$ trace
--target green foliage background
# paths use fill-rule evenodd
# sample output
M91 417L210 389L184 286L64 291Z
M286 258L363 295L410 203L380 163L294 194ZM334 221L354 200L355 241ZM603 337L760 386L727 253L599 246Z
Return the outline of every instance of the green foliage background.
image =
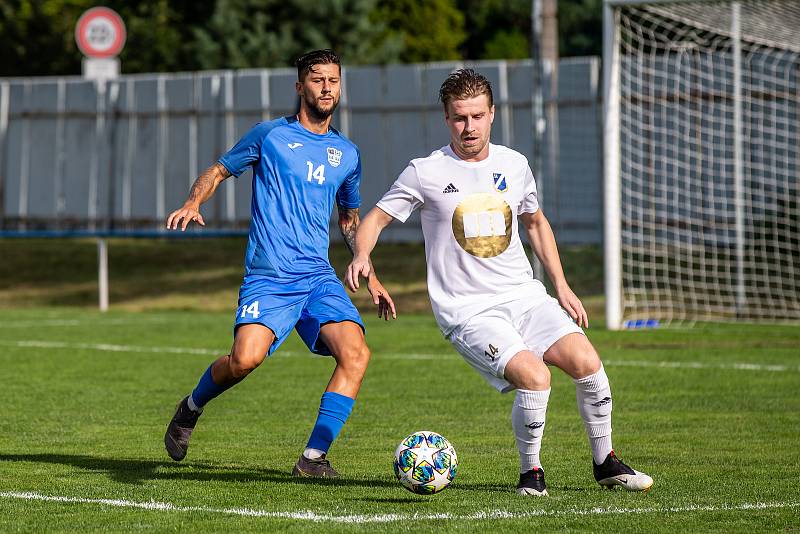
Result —
M309 49L327 47L336 49L348 65L530 57L530 0L333 0L213 0L197 2L186 0L106 0L103 4L119 12L127 26L127 43L120 57L123 73L159 72L235 68L262 68L291 66L293 59ZM0 42L4 43L0 59L0 76L79 75L82 56L74 41L74 25L85 10L99 4L93 0L0 0ZM601 54L601 0L560 0L559 7L560 52L562 56Z

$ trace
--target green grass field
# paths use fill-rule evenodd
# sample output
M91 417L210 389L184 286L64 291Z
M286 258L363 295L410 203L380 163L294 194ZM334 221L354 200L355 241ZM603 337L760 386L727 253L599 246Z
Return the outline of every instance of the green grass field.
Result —
M184 309L190 299L156 300L155 281L146 290L154 299L149 307L135 297L139 270L115 271L112 257L112 311L103 315L91 309L91 264L77 253L72 260L86 263L88 276L55 262L47 283L67 294L84 283L87 302L64 306L19 297L33 294L35 276L20 265L24 249L2 242L5 263L0 294L0 366L4 385L0 427L0 531L342 531L489 531L798 532L800 522L800 327L702 324L691 329L607 332L596 319L588 334L604 358L614 394L614 444L622 459L653 476L656 484L647 495L600 490L592 478L590 456L569 378L555 370L542 456L551 497L527 499L514 494L518 461L510 426L510 396L496 393L443 341L429 313L405 314L389 325L367 317L368 337L374 356L355 409L329 456L343 478L324 482L292 479L289 473L309 434L321 393L333 368L331 359L310 356L296 336L244 382L211 403L201 419L186 461L173 463L163 450L163 433L177 401L190 390L209 362L229 347L232 312ZM453 487L427 498L409 493L393 479L393 449L406 434L425 429L440 432L455 445L461 465ZM161 271L176 261L174 276L191 280L189 262L179 255L162 258ZM390 282L400 288L420 283L388 269ZM220 282L221 300L235 290ZM179 295L187 289L168 287L163 295ZM207 272L196 267L198 280L207 280ZM238 270L241 257L227 259Z

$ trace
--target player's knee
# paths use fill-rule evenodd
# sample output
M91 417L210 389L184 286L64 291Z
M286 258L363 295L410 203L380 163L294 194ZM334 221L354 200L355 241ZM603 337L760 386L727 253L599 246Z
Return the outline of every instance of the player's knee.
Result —
M537 390L544 390L550 388L551 376L550 370L544 365L543 365L533 370L530 377L531 383L531 387L526 389Z
M259 366L263 362L264 358L263 356L252 355L244 354L245 355L237 354L231 356L229 362L230 375L235 379L242 379Z
M344 350L339 360L343 366L354 374L364 375L371 356L371 352L365 343L363 343L358 346L354 346Z
M371 356L371 352L365 343L355 350L355 364L359 369L362 373L365 372L370 360Z
M587 377L598 372L602 366L600 358L594 350L588 350L583 353L575 360L574 365L573 378L579 379Z
M527 368L524 373L521 373L517 378L518 383L513 385L519 388L527 390L547 390L550 386L551 374L547 366L543 365L539 366L532 366Z
M511 358L505 367L504 372L505 379L518 389L533 390L544 390L550 387L551 374L546 364L538 357L528 351L521 351Z

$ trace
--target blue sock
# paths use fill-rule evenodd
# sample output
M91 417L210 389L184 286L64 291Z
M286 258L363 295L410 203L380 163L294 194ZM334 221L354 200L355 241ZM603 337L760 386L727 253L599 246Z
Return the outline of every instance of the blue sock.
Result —
M191 395L191 399L198 408L202 409L203 406L211 400L219 395L231 386L221 386L214 383L211 372L211 366L209 366L194 389Z
M318 417L308 442L307 448L317 449L327 453L332 443L338 435L351 412L354 404L354 399L334 392L326 392L322 395Z

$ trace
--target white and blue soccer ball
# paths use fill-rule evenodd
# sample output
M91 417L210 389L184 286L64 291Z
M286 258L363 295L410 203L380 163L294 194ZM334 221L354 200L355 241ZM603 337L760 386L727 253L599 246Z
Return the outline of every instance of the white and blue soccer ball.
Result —
M394 463L394 471L397 478L403 486L414 493L426 495L440 492L449 486L457 474L458 462L456 451L446 438L437 433L429 431L420 431L412 434L403 439L396 449Z

